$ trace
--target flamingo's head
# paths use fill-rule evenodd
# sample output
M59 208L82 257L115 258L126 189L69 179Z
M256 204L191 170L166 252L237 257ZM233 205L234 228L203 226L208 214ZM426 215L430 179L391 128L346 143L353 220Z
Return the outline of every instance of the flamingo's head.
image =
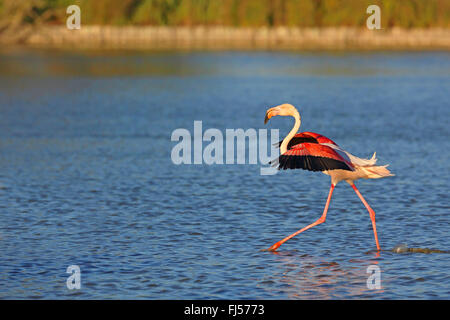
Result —
M266 124L271 117L279 115L280 116L292 116L296 117L297 115L299 118L299 114L297 110L293 105L286 103L287 104L282 104L278 106L268 109L266 112L264 123Z

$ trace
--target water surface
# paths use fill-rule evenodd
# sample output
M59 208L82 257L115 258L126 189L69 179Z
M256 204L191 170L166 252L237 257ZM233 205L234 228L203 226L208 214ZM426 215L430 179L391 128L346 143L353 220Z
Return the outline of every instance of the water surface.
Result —
M329 176L300 170L262 177L259 165L173 165L170 155L174 143L169 140L174 129L183 128L193 131L193 120L202 120L203 129L279 128L282 136L290 130L293 120L278 117L263 125L265 109L287 101L296 105L302 116L302 130L320 132L357 156L368 157L376 150L380 164L389 163L395 177L359 182L358 187L376 212L378 234L382 249L390 249L403 242L409 246L445 250L450 249L448 185L449 175L449 107L450 57L448 53L306 53L246 52L112 53L25 52L0 53L0 298L167 299L450 299L449 255L383 252L378 256L371 251L375 246L369 214L351 188L343 182L336 187L326 222L299 235L280 247L278 254L259 251L320 217L328 193ZM68 265L80 265L82 290L67 290ZM381 290L367 289L367 267L378 265L381 272Z

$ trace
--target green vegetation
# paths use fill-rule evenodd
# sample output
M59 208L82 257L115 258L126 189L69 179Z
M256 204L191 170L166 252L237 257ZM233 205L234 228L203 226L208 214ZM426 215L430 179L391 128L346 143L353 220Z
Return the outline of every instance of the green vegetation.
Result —
M364 26L367 18L366 9L370 4L378 4L381 9L382 26L387 27L397 26L406 28L419 27L450 27L450 0L445 0L0 0L0 19L11 16L20 12L19 19L23 23L30 23L45 14L45 23L64 24L66 19L65 8L74 3L81 7L82 24L119 25L156 25L179 26L215 25L251 27L266 26L317 27L342 26Z

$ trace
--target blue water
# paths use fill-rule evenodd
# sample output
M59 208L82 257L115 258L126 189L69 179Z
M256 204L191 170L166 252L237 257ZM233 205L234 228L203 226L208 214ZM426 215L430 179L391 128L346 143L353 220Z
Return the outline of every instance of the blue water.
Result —
M450 56L447 52L382 53L213 52L175 53L5 51L0 56L0 299L69 299L387 299L450 299L450 254L373 252L375 245L369 214L351 188L344 181L335 188L326 222L303 233L281 245L278 254L259 251L319 218L328 193L329 177L319 173L300 170L260 176L260 165L176 165L171 162L172 131L181 127L193 132L194 120L202 120L203 129L280 129L281 137L291 129L292 120L276 116L264 127L265 109L287 101L297 106L302 116L302 131L320 132L357 156L368 157L376 150L380 165L389 163L395 177L358 181L356 185L376 212L378 235L382 249L389 250L401 243L414 247L450 250L448 183L449 179ZM79 265L81 272L81 290L69 290L66 285L68 265ZM367 288L368 266L380 267L381 289Z

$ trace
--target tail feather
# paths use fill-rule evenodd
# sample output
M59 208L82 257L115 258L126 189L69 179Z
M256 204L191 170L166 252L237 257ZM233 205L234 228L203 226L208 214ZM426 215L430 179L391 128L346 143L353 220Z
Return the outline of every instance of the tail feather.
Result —
M394 174L390 172L387 168L388 165L385 165L381 166L372 166L360 167L360 169L364 171L366 173L367 177L367 178L374 179L386 177L390 176L394 176Z
M348 152L343 150L338 150L344 152L345 154L354 165L361 167L370 167L375 166L375 165L377 161L376 156L376 152L374 152L373 156L369 159L360 158L353 155Z

